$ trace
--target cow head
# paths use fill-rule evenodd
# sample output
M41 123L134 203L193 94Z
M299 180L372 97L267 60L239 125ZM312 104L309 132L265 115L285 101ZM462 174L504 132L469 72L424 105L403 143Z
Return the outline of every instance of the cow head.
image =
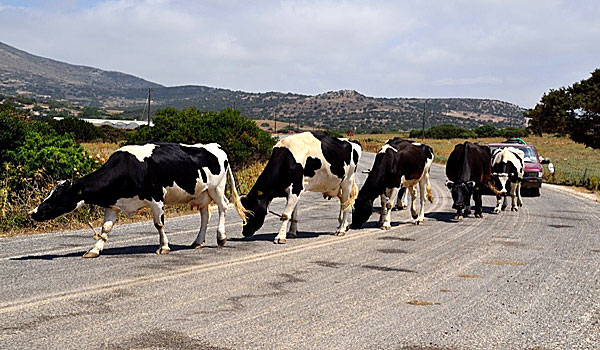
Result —
M247 215L247 223L243 227L242 235L246 237L252 236L255 232L261 228L264 222L267 212L269 202L268 198L257 195L252 193L241 198L242 205L246 210L250 211Z
M358 229L362 228L363 224L368 220L372 213L373 209L373 200L370 201L364 197L358 196L354 204L354 209L352 215L352 222L350 228L354 229Z
M453 200L453 209L461 210L468 206L469 206L471 196L475 187L475 181L459 182L447 181L446 185L451 191L452 196Z
M71 183L68 180L59 182L55 188L51 192L49 196L39 205L36 208L29 212L29 216L36 221L44 221L53 219L73 211L84 204L81 194L77 191Z
M515 174L503 173L492 173L491 180L491 184L493 188L491 188L496 194L501 196L505 195L510 192L511 184L511 179Z

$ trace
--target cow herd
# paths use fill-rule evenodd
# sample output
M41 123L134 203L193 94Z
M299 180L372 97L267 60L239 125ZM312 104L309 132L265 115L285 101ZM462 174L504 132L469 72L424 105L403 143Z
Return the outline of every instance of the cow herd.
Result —
M356 172L362 149L358 142L314 132L305 132L284 138L275 145L266 166L247 195L239 197L226 153L217 143L189 145L160 142L126 146L119 149L97 170L72 183L68 181L60 182L43 202L28 214L35 221L49 220L73 211L86 204L94 204L104 208L104 220L100 234L95 234L96 244L83 255L87 258L99 256L120 211L131 216L144 207L150 208L159 237L158 254L167 254L170 250L164 228L164 205L188 203L200 210L201 217L200 230L191 247L200 249L204 243L209 216L209 205L215 204L218 209L217 243L221 246L226 243L225 216L230 199L243 223L242 235L249 237L263 226L271 201L278 196L287 199L282 214L272 213L280 217L281 225L273 243L282 244L296 236L298 220L298 201L305 191L322 193L325 199L338 198L340 205L336 235L344 235L349 228L360 229L373 213L373 201L379 196L381 204L378 226L384 229L391 229L391 212L394 207L406 207L403 196L410 197L410 211L415 224L424 223L425 199L434 202L429 180L434 154L432 147L397 137L386 142L378 152L364 184L359 192L356 182ZM473 195L475 217L482 217L482 192L489 188L497 197L498 203L493 212L499 213L503 196L511 195L513 211L521 207L520 184L523 177L523 152L511 147L499 149L492 154L489 147L466 142L457 145L450 155L446 166L447 186L451 192L457 221L470 213L470 199ZM225 189L227 180L230 182L231 194L228 200ZM419 193L420 205L417 211L417 192Z

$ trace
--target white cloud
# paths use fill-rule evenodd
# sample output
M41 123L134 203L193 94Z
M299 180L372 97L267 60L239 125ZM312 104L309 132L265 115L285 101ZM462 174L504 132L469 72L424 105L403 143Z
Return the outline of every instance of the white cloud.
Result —
M349 88L374 96L447 97L451 96L482 97L507 100L528 107L533 106L545 91L586 78L600 61L600 27L600 2L579 0L576 4L566 1L454 1L414 2L309 0L303 1L220 1L134 0L88 1L80 8L74 0L57 2L51 6L39 1L28 7L16 7L0 0L0 41L35 54L73 63L126 72L166 85L196 84L250 91L289 91L314 94L329 90Z

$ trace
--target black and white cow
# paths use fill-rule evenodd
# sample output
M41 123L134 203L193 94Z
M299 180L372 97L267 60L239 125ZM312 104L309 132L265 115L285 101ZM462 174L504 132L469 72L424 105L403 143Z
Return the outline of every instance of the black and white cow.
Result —
M490 186L491 166L491 154L489 146L483 146L468 142L463 144L457 144L448 158L446 169L446 173L448 180L445 185L451 190L453 201L453 208L457 210L456 220L462 219L461 215L464 208L464 216L470 215L470 199L472 194L475 204L475 217L482 217L482 192L484 188Z
M391 209L396 205L400 190L405 188L411 196L411 213L415 224L423 223L424 219L425 194L429 201L434 202L429 181L429 172L434 156L432 148L428 146L408 140L404 140L398 137L387 141L375 157L374 163L364 184L356 198L351 227L356 229L361 228L371 215L373 208L373 200L379 195L381 200L381 211L379 224L382 229L391 229ZM421 203L420 212L416 212L416 198L417 186L419 186Z
M490 187L497 197L497 204L494 209L494 213L500 213L503 200L506 195L510 194L512 200L511 211L518 211L518 207L523 205L520 190L524 174L524 152L514 147L497 148L492 155L492 186Z
M93 204L105 208L103 225L101 234L94 237L98 242L83 256L87 258L97 257L103 249L108 234L116 221L119 209L129 216L134 214L143 207L149 207L153 213L154 224L160 235L160 244L157 254L165 254L169 252L168 240L164 230L164 205L188 203L199 208L201 212L201 228L191 247L200 248L204 242L209 215L209 206L213 201L219 208L219 221L217 231L217 240L220 247L226 243L225 218L228 201L224 194L228 175L230 181L233 204L245 223L245 210L241 204L226 154L217 143L188 145L169 143L148 143L143 145L133 145L125 146L113 153L102 167L73 183L66 181L60 182L43 202L29 213L31 218L37 221L49 220L73 211L86 204Z
M250 211L248 215L248 222L243 228L243 236L251 236L262 227L270 202L276 197L287 197L287 204L281 216L282 223L274 242L281 244L286 243L286 237L296 237L297 227L297 202L304 191L319 192L326 197L336 197L340 199L339 226L336 231L336 235L344 235L347 230L348 215L354 203L358 189L355 183L355 172L361 153L360 144L343 139L334 138L321 133L305 132L281 139L274 147L268 163L247 196L242 197L241 201L244 207ZM291 223L288 231L288 224L291 218Z

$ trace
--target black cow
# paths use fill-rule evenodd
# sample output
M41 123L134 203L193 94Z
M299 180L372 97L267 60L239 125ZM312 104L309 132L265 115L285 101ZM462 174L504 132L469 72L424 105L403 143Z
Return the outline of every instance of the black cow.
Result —
M381 211L379 224L382 229L391 229L391 212L396 203L400 189L407 189L412 198L411 205L411 213L416 225L424 221L424 212L425 194L431 203L433 199L429 179L429 172L434 156L432 148L422 144L396 137L392 140L388 140L375 157L374 163L364 184L359 193L355 202L355 208L352 218L352 228L356 229L361 228L371 215L373 207L373 200L379 195L381 199ZM416 210L416 190L419 184L421 203L419 214Z
M457 144L448 159L446 167L446 173L448 180L445 185L451 190L453 201L453 208L457 210L455 220L460 220L464 208L464 216L470 215L470 199L472 194L475 204L475 217L482 217L482 190L490 185L491 167L491 154L489 146L483 146L468 142L463 144Z
M143 145L133 145L122 147L113 154L102 167L72 184L68 181L61 181L43 202L29 213L32 219L39 221L49 220L70 212L86 204L94 204L105 208L102 234L93 236L98 242L83 256L87 258L97 257L103 249L105 241L117 218L117 213L120 209L127 215L132 215L144 207L149 207L153 213L154 224L160 234L160 246L156 254L165 254L169 252L168 240L164 230L164 205L188 203L201 209L201 226L198 236L192 244L193 248L200 248L204 242L209 215L209 206L213 201L219 208L219 222L217 230L217 241L220 246L226 243L225 224L225 217L228 201L224 194L228 174L232 190L232 197L236 210L245 223L245 210L241 204L227 156L217 143L189 145L170 143L148 143Z
M348 214L354 202L358 191L355 181L355 174L361 151L360 144L343 139L334 138L321 133L305 132L281 139L275 146L266 166L247 196L242 197L242 205L251 212L248 216L248 223L243 228L243 236L251 236L262 227L270 202L276 197L287 197L287 204L281 216L282 224L274 242L282 244L286 242L287 236L295 237L297 230L297 205L299 198L303 192L307 191L323 193L324 197L336 197L340 199L339 226L336 231L336 235L344 235L347 229ZM291 218L291 223L288 233L287 226Z

